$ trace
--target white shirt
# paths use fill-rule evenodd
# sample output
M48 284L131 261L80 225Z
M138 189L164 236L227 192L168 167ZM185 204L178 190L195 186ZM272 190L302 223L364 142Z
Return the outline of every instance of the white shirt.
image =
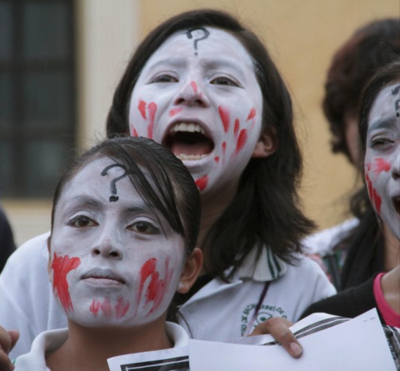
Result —
M188 329L193 338L224 341L237 338L252 331L252 328L264 319L280 315L294 323L309 305L319 300L332 295L336 292L319 266L308 258L300 257L298 266L288 265L276 258L267 247L255 266L255 253L251 254L231 283L226 283L218 279L214 279L202 288L179 309L184 318L181 324ZM7 329L17 329L21 332L19 340L10 354L11 359L28 352L35 337L43 331L68 327L66 317L53 295L47 272L48 259L47 240L49 232L27 241L10 257L0 277L0 325ZM253 322L254 307L259 300L267 281L272 281L256 317Z
M65 329L51 330L43 332L34 339L30 352L17 358L15 362L15 371L51 371L46 365L45 355L53 352L60 348L64 344L68 337L68 328L63 328ZM174 348L187 346L189 342L189 337L185 330L180 326L174 323L166 322L166 331L169 338L174 344Z

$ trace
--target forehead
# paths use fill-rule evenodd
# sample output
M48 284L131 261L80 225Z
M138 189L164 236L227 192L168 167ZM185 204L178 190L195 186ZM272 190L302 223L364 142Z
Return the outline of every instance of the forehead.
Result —
M398 81L387 86L380 91L376 97L371 108L369 115L369 129L374 129L379 123L392 118L397 118L397 122L400 117L396 115L400 113L400 82Z
M210 27L204 28L200 27L190 31L186 30L179 31L168 38L149 59L148 64L153 63L167 56L176 56L178 51L180 57L206 59L216 60L233 59L239 64L246 67L253 68L252 60L249 54L239 40L226 31Z
M119 192L123 189L128 193L136 192L128 177L124 169L116 164L113 160L107 157L100 157L92 160L77 171L69 180L63 189L62 196L66 197L77 192L82 193L89 193L91 192L97 194L106 192L107 194L111 194L113 184L117 187Z

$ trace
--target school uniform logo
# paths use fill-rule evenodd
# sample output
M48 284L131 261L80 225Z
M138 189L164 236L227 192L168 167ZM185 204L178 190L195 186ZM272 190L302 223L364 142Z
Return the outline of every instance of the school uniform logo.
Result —
M245 336L250 334L253 332L257 325L273 317L278 317L287 318L285 311L280 307L273 306L261 304L257 310L257 304L253 303L255 304L250 304L245 307L242 313L241 320L241 336Z

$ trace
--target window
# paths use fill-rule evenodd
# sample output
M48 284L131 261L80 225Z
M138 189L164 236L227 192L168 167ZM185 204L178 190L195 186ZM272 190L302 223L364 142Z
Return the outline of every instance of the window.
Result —
M71 160L71 150L75 143L75 85L73 27L73 0L0 0L0 197L5 198L51 198L57 179Z

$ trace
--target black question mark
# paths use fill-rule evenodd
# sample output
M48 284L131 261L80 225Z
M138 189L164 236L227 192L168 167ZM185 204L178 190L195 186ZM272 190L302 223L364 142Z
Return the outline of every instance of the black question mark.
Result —
M195 39L194 40L194 49L196 50L195 54L196 56L198 55L197 50L197 46L198 42L202 40L207 39L210 33L206 28L200 27L198 28L194 28L190 29L185 33L187 33L187 37L190 39L194 38L192 34L193 31L198 30L203 31L204 35L202 37Z
M396 116L399 117L400 117L400 111L399 113L400 107L400 99L398 99L395 103ZM400 85L397 86L397 87L392 90L392 95L397 95L400 90Z
M120 180L127 176L128 176L128 174L124 166L117 164L114 164L107 166L101 173L102 176L105 176L107 174L108 170L114 167L121 167L125 172L124 174L116 178L111 181L110 186L111 192L112 194L109 199L110 202L115 202L119 200L119 197L115 194L117 194L116 183Z

